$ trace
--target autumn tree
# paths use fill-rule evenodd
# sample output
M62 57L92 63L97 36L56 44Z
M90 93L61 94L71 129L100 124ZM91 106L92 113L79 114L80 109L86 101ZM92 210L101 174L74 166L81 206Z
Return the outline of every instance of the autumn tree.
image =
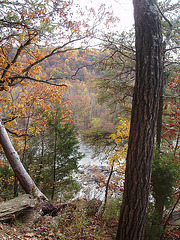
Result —
M113 33L105 34L101 45L104 55L101 60L97 61L97 68L101 74L94 81L95 87L98 91L98 98L100 104L104 103L110 108L112 112L117 112L125 116L130 115L130 111L133 92L134 83L135 79L135 56L134 35L134 31L130 30L129 32L123 32L119 34Z
M1 1L0 14L0 25L1 37L0 42L1 46L0 53L1 51L0 82L0 89L2 94L5 91L11 91L11 88L21 84L23 80L27 80L36 81L58 86L66 86L57 80L62 80L52 77L48 78L44 75L40 75L41 71L40 63L41 63L48 58L60 52L66 52L72 49L74 50L73 43L80 41L93 34L95 29L90 27L87 22L75 21L72 17L71 6L72 8L72 1L38 1L16 1L12 0L11 2ZM2 120L0 122L0 142L6 156L17 176L20 182L27 193L31 193L39 198L46 200L48 200L40 191L27 173L21 162L17 153L12 145ZM110 16L112 14L106 12L104 8L101 8L100 12L106 17ZM95 11L90 11L96 20L96 27L101 17L96 17ZM80 10L78 14L83 14Z
M134 0L135 35L136 37L136 78L133 98L131 119L130 132L127 155L124 191L120 214L118 230L116 239L143 239L147 207L149 195L151 176L151 172L153 153L155 132L155 128L157 120L158 106L162 84L162 38L161 25L158 10L155 1L138 1Z
M176 61L176 56L178 59L178 50L179 46L178 35L179 21L180 17L178 13L180 7L179 3L173 3L169 0L162 2L160 2L158 8L161 15L161 19L163 32L163 55L162 59L163 65L163 76L162 74L163 82L163 86L161 90L161 95L159 105L158 117L157 128L156 140L157 146L160 151L162 136L161 138L162 130L163 113L164 101L164 97L166 94L166 84L174 77L174 73L176 75L178 71L178 64Z
M135 71L134 67L135 63L134 50L133 32L118 34L108 34L104 36L103 47L106 51L106 55L99 63L99 69L103 72L99 79L96 79L96 87L100 89L99 93L99 98L101 102L106 102L112 111L119 111L127 115L127 110L129 110L131 106L130 101L133 88ZM162 62L163 63L162 70L163 85L162 85L160 97L156 135L156 139L157 145L161 146L160 151L169 151L170 147L164 148L166 140L162 142L161 140L162 128L163 107L164 105L163 98L169 98L165 89L166 82L168 82L172 77L177 75L178 65L176 58L178 55L178 30L179 22L178 24L179 17L177 13L179 8L179 3L171 3L171 1L162 1L157 6L163 27L163 39ZM172 133L171 137L174 139L175 135L177 138L176 144L179 138L178 121L174 121L174 120L178 118L178 107L174 102L179 101L176 98L177 94L175 94L172 99L173 113L172 125L167 122L167 125L171 126ZM162 163L155 161L154 162L160 165L164 164L166 165L168 161L164 161L167 154L164 152L165 156L162 156ZM157 188L154 178L151 184L153 189ZM170 164L173 173L172 165L175 166L172 158ZM165 121L163 123L164 127L166 125L167 117L164 117ZM153 165L154 171L159 166ZM175 87L177 84L177 77L176 79ZM166 177L166 182L168 186L168 181ZM162 210L161 212L161 221L162 219ZM169 144L173 144L171 140ZM154 173L154 177L158 176ZM177 151L175 149L176 154L177 156ZM167 115L166 111L164 115ZM178 167L176 164L176 170ZM155 204L156 207L159 204ZM160 204L161 206L162 200Z
M31 174L36 181L39 185L39 186L47 195L51 195L51 199L54 199L54 195L60 194L60 190L64 185L64 187L73 182L72 177L72 173L77 170L78 162L83 156L79 151L78 141L76 137L75 127L72 124L72 117L68 113L58 106L54 107L54 109L49 112L43 113L46 117L47 121L47 128L41 130L41 132L34 137L30 139L30 148L27 152L27 157L34 160L30 165Z
M105 197L103 207L101 212L102 214L105 210L107 202L108 194L108 193L110 189L112 193L117 193L121 189L123 193L123 187L125 168L125 160L127 152L127 147L129 132L129 121L121 118L120 116L119 118L119 122L117 127L116 128L116 132L110 135L109 136L109 137L112 141L111 148L109 145L105 150L107 158L106 162L107 166L107 167L110 171L107 181L104 185L105 185ZM113 177L113 173L115 173L114 175Z
M177 49L179 48L178 39L179 16L177 13L180 6L176 3L169 1L163 1L165 2L160 2L158 7L161 17L163 33L163 58L162 56L163 71L162 75L163 83L160 96L156 136L156 150L154 156L152 174L152 194L154 198L154 205L151 209L150 217L147 228L147 232L149 232L149 237L151 237L153 232L154 239L160 239L163 232L163 226L166 219L164 213L166 208L170 208L175 196L175 190L177 186L177 177L179 173L179 164L177 160L178 153L175 142L178 143L179 133L179 119L178 121L179 111L177 105L179 101L177 98L178 94L178 65L176 61L178 57L178 53ZM172 106L171 110L166 107L170 104Z
M16 84L21 84L23 80L28 80L42 82L53 85L64 86L61 82L57 82L58 79L51 76L47 79L45 75L40 75L41 71L40 63L41 63L48 58L60 52L63 53L73 49L73 43L80 41L95 33L95 27L88 25L88 20L85 25L84 19L75 21L72 17L73 14L71 10L72 6L72 1L58 1L54 0L50 1L29 1L16 1L12 0L11 2L1 1L0 14L1 15L0 20L1 37L0 41L1 47L0 86L1 91L10 91L10 87L18 86ZM14 170L17 171L16 162L19 161L19 169L17 173L21 183L28 193L33 193L32 189L37 189L32 181L29 177L23 179L27 174L22 167L17 154L10 144L10 140L7 135L1 120L1 133L0 142L5 152L8 159L14 167ZM95 11L91 11L86 15L93 14L96 26L97 26L102 16L97 16ZM107 12L102 5L100 11L106 19L111 16L111 13ZM15 153L15 157L10 157L9 150L11 147L11 151ZM79 9L79 17L82 13ZM25 187L26 183L29 187ZM30 182L25 182L29 180Z
M57 26L49 24L54 22L53 20L55 15L61 16L61 24L63 23L65 29L69 29L69 22L67 18L67 11L70 5L59 3L54 1L49 4L47 3L36 2L16 1L12 1L11 3L1 2L1 18L0 22L1 26L1 81L1 91L8 91L10 87L20 83L25 79L38 80L44 80L39 78L40 69L37 65L47 57L53 54L52 50L49 52L42 53L42 46L39 45L42 40L45 42L47 40L48 34L52 34ZM1 143L6 155L26 192L36 194L38 190L32 180L27 174L21 163L19 158L12 145L7 135L1 120L1 133L0 135ZM26 57L22 62L19 62L21 56L26 53ZM8 149L11 149L11 152L14 152L14 158L10 154ZM39 192L37 196L44 196ZM57 47L56 50L61 48Z
M153 160L152 174L151 187L151 193L154 199L154 204L150 203L149 202L148 220L145 233L146 239L151 239L153 236L153 239L163 239L163 236L170 237L165 229L169 220L170 216L174 210L180 199L179 194L179 177L180 165L178 160L179 158L179 133L180 125L179 116L180 118L179 99L177 98L179 91L179 79L175 77L167 84L164 98L166 99L164 102L162 128L160 150L158 145L156 149Z
M172 154L174 155L174 159L176 162L179 157L179 149L180 129L180 106L179 102L180 102L179 98L180 92L180 79L176 76L175 75L167 85L165 98L164 103L164 112L165 118L163 119L162 126L162 139L166 141L161 142L161 148L164 149L170 149Z

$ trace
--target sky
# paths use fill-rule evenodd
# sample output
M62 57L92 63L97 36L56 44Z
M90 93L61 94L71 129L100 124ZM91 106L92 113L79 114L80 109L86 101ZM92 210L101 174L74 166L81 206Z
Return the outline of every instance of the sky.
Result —
M133 22L134 24L133 9L133 5L132 0L98 0L92 0L94 6L97 2L99 3L103 3L107 5L105 6L112 6L113 11L115 16L119 17L120 21L118 24L118 28L116 29L120 28L120 30L126 30L132 28Z
M101 4L105 4L107 8L111 6L115 17L117 17L121 20L119 21L121 22L117 23L117 27L113 27L115 28L110 30L119 31L127 30L131 28L134 22L133 11L133 5L132 0L75 0L80 4L81 8L82 6L85 7L85 6L92 7L97 10Z
M108 6L112 6L113 12L114 12L114 16L116 16L120 18L120 22L119 22L117 27L113 29L110 30L112 30L121 32L122 31L131 29L133 24L134 24L133 7L133 0L73 0L79 2L80 6L91 6L96 9L102 4L105 4L108 8ZM172 3L177 3L180 1L178 0L171 0Z

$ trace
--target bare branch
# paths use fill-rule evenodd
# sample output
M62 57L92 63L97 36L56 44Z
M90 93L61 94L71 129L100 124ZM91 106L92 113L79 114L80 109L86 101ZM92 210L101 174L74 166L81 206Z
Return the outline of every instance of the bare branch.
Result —
M179 197L178 197L176 202L173 207L170 211L169 215L164 224L163 229L165 229L174 211L174 210L178 203L180 199L180 194ZM162 234L161 239L163 239L163 235Z
M159 12L160 12L161 15L169 25L171 28L172 26L171 22L167 19L159 7L157 3L156 5L157 7Z
M13 135L16 135L14 136L18 137L31 136L27 134L28 133L22 134L17 134L16 132L9 130L11 129L6 128L6 131Z
M2 118L3 125L4 124L8 122L10 122L17 118L17 116L13 116L10 118Z
M170 39L172 31L177 22L179 22L180 16L180 14L173 22L169 29L167 33L166 38L164 41L164 43L163 43L165 47L166 47Z
M56 54L60 53L64 53L68 51L73 51L78 50L83 48L79 47L81 48L69 48L62 50L64 48L68 45L73 43L84 39L85 37L86 39L86 36L78 39L76 39L72 40L66 43L61 46L57 47L54 49L48 54L42 58L29 65L28 67L23 70L24 73L29 71L32 67L40 63L46 59Z
M177 49L180 49L180 46L175 46L177 47L173 47L171 48L165 49L165 52L170 51Z
M7 71L11 66L11 65L15 63L18 57L21 53L24 48L29 45L30 45L31 42L34 37L34 36L30 38L24 43L24 44L19 47L13 59L10 63L8 63L3 73L1 78L2 78L6 75Z
M98 61L95 62L91 64L89 64L79 67L76 71L71 77L72 78L76 76L80 70L86 67L90 67L94 66L97 62Z
M12 82L10 85L11 86L13 86L17 84L22 82L22 81L27 79L30 80L37 82L47 83L46 84L57 86L60 87L67 87L67 85L65 84L60 84L49 82L52 81L61 80L65 78L58 78L42 79L38 79L28 76L16 75L18 76L9 77L9 80L10 78L13 83L13 80L17 79L21 79L19 81L15 81L17 82L13 84ZM13 74L15 74L17 73L9 70L6 71L9 72ZM1 67L0 66L0 70L3 69L1 70L5 70L5 68ZM1 88L2 90L2 87Z
M58 80L63 78L55 78L45 79L47 80L43 79L38 79L28 76L14 76L16 77L11 77L8 79L21 79L18 83L19 83L22 82L22 81L27 79L32 81L44 83L51 85L57 86L60 87L69 87L65 84L60 84L49 82L52 81ZM16 81L16 83L14 85L18 84L17 83ZM10 85L13 86L13 84Z

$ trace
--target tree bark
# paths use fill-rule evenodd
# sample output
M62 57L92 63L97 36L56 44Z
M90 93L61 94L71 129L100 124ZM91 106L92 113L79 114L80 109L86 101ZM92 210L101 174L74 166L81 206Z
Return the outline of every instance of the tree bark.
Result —
M54 145L55 143L54 148L54 155L53 170L53 182L52 191L51 200L55 199L54 198L54 196L56 185L56 164L57 158L56 160L57 156L57 131L55 128L55 134Z
M107 203L107 199L108 195L109 186L112 174L113 174L114 162L113 163L113 164L111 168L110 173L108 177L107 184L106 182L105 195L104 202L102 206L98 212L98 215L103 215L105 211Z
M0 118L0 143L11 166L21 185L27 194L31 194L39 198L37 199L45 201L43 200L49 201L47 198L38 188L23 166L17 153L13 146L7 133L5 127Z
M136 79L135 83L132 107L131 122L129 141L126 165L124 192L120 214L118 230L116 240L138 240L143 239L144 227L145 227L146 211L148 202L151 176L152 161L154 145L154 140L160 94L162 83L161 72L162 74L162 40L161 25L158 11L156 5L156 1L152 0L134 0L135 36L136 34Z
M162 128L162 124L163 108L164 101L163 96L163 89L162 87L161 91L159 103L158 119L157 120L157 128L156 141L158 152L159 153L161 145L161 138Z
M14 175L14 198L17 197L18 197L18 182L19 184L18 179L15 173Z

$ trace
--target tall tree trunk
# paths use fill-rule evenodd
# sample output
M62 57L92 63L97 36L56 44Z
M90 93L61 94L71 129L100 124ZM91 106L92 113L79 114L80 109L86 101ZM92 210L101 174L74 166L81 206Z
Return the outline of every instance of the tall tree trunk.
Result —
M17 197L18 197L18 179L15 173L14 176L14 198Z
M0 118L0 143L11 166L21 185L25 191L25 192L29 194L33 194L34 196L38 197L39 200L45 200L49 201L45 195L40 191L23 166L17 153L13 146L7 133L5 127Z
M54 145L55 143L54 148L54 156L53 171L53 184L52 191L51 200L53 200L55 191L56 183L56 165L57 151L57 131L55 128L55 140L53 141L55 141Z
M25 125L25 135L24 146L22 160L22 164L24 164L25 156L26 158L27 144L27 140L28 138L27 137L29 124L30 120L30 116L28 116L27 121Z
M111 168L110 173L108 177L107 184L106 182L105 195L104 202L102 206L99 211L98 215L103 215L105 211L107 203L108 192L109 188L110 181L113 173L114 163L113 161L113 164Z
M162 87L161 91L159 103L159 109L158 113L157 126L156 141L158 153L159 153L161 144L161 140L162 124L163 108L164 99L163 98L163 89Z
M160 153L161 148L162 132L162 123L163 115L164 99L164 95L167 82L168 82L169 72L166 71L165 60L166 62L165 56L166 52L166 48L170 40L171 35L175 25L179 20L180 17L178 15L177 18L171 23L166 19L165 18L166 21L169 25L169 29L166 36L165 40L163 42L162 47L163 45L162 52L162 85L160 93L159 106L157 124L156 131L156 140L157 150L156 156L157 158ZM160 197L159 199L158 195L155 200L155 204L154 207L158 214L158 219L156 218L154 222L152 224L158 225L157 224L158 220L159 222L159 225L162 224L163 218L163 213L164 205L162 205L162 202ZM152 182L152 186L157 183ZM164 17L164 16L161 11L162 17ZM176 152L175 150L174 153Z
M138 240L143 239L147 207L149 195L150 184L153 152L154 144L155 128L157 121L157 117L160 94L162 83L161 73L162 69L161 63L162 59L162 41L161 24L159 18L159 14L154 0L134 0L135 36L136 34L136 80L134 90L132 109L130 134L129 139L126 167L124 191L123 200L121 208L118 230L116 240Z

